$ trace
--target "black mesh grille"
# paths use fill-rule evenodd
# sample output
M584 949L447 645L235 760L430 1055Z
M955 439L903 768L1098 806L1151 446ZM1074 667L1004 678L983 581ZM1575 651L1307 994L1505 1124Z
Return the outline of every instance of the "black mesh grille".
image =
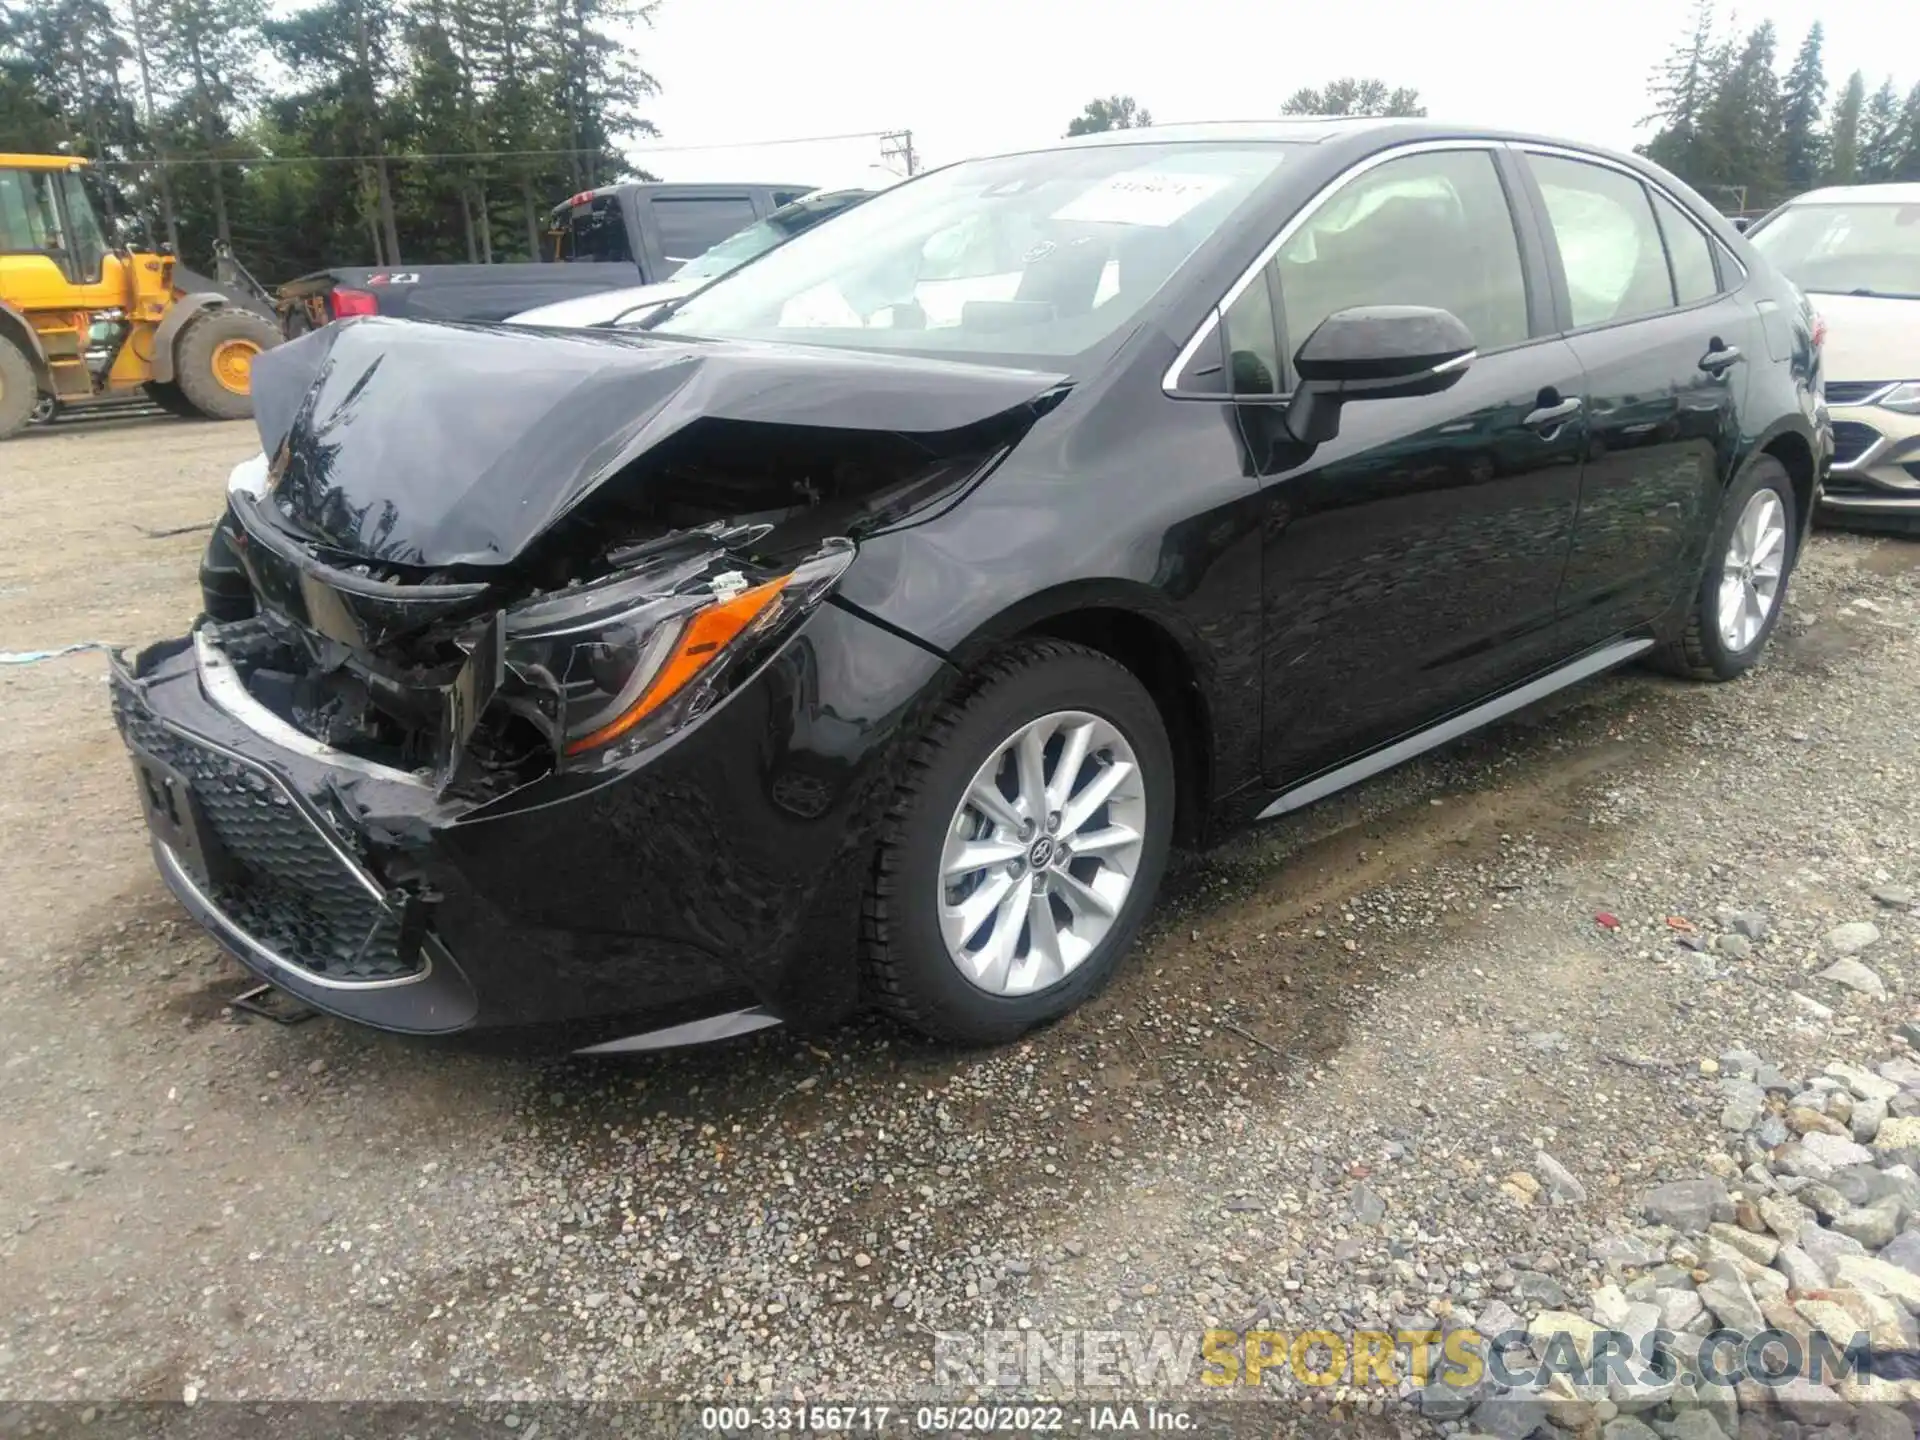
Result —
M1850 405L1857 404L1887 386L1891 382L1882 381L1827 382L1824 388L1825 397L1829 405Z
M153 720L116 685L114 691L115 717L128 741L186 776L207 823L234 864L235 875L209 885L209 899L243 931L284 958L328 979L368 982L398 978L421 969L419 958L400 959L398 918L372 896L329 845L314 823L272 779L218 751L199 746Z
M1856 460L1881 438L1879 432L1866 424L1850 421L1835 421L1832 427L1835 445L1834 464L1844 464Z

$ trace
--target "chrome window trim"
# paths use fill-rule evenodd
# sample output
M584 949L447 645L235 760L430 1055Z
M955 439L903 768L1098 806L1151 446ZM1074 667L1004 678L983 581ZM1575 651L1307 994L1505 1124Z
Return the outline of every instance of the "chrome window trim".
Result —
M1337 193L1355 179L1388 162L1418 154L1470 150L1486 151L1490 157L1500 150L1513 148L1510 142L1485 137L1414 141L1385 149L1360 160L1322 187L1287 221L1210 310L1162 376L1162 393L1171 398L1232 399L1231 391L1205 395L1179 389L1178 378L1193 359L1211 331L1224 324L1224 315L1294 233Z
M1689 222L1706 237L1711 249L1731 260L1742 282L1751 275L1748 267L1721 238L1702 225L1689 205L1658 180L1633 166L1611 157L1545 143L1516 142L1510 147L1524 154L1538 154L1596 165L1633 178L1674 205ZM1694 301L1651 314L1667 314L1708 302ZM1542 216L1551 240L1551 217ZM1718 293L1724 295L1739 287L1735 282ZM1656 211L1655 222L1658 234L1658 219ZM1640 315L1632 319L1650 318Z

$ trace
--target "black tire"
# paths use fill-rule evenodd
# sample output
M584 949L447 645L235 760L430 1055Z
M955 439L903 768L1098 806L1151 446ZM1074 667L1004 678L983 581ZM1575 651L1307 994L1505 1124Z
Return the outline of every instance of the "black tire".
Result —
M873 999L889 1015L936 1040L969 1044L1001 1044L1078 1006L1103 987L1134 940L1157 891L1167 860L1175 801L1175 771L1166 729L1152 698L1132 673L1102 653L1064 642L1045 640L1018 643L989 657L938 711L915 747L882 832L863 912L863 956ZM1026 723L1061 709L1094 713L1117 728L1135 753L1147 804L1143 841L1131 888L1106 935L1083 961L1056 984L1028 995L1004 996L979 988L960 972L941 936L935 902L942 846L966 788L981 765Z
M204 613L215 622L228 623L249 618L257 612L250 581L232 546L231 536L237 524L230 509L224 512L211 533L199 568Z
M1650 663L1656 668L1679 677L1712 682L1736 679L1757 663L1785 607L1789 582L1797 559L1798 516L1792 481L1783 464L1770 455L1759 455L1748 464L1727 491L1709 546L1701 582L1689 601L1684 627L1678 636L1652 653ZM1771 610L1753 640L1742 650L1732 650L1721 636L1718 621L1718 599L1732 531L1752 497L1763 488L1774 492L1783 509L1787 531L1780 583Z
M147 395L158 407L179 418L197 420L203 418L201 414L173 382L149 382L143 387Z
M30 357L10 340L0 336L0 439L6 439L20 432L31 422L39 398L39 386Z
M254 411L250 390L238 390L222 379L215 360L227 346L251 344L259 353L278 345L282 338L276 327L263 316L244 308L223 306L208 309L189 321L177 338L174 349L175 384L197 412L214 420L250 419Z

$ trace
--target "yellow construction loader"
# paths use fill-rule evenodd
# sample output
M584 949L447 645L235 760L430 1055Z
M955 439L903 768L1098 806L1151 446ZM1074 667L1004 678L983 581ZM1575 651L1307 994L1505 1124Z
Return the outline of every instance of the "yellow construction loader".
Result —
M173 414L234 420L252 416L251 373L254 357L283 338L271 319L246 305L239 292L185 270L171 254L116 249L102 230L83 182L84 162L68 157L0 154L0 440L56 408L142 394Z

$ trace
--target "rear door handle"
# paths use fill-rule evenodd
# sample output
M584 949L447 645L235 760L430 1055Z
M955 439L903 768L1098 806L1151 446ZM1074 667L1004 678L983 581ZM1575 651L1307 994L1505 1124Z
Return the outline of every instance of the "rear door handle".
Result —
M1525 417L1523 423L1527 428L1542 432L1557 428L1578 414L1584 408L1581 398L1574 397L1535 409Z
M1738 347L1715 344L1698 362L1698 369L1712 375L1720 375L1744 357Z

